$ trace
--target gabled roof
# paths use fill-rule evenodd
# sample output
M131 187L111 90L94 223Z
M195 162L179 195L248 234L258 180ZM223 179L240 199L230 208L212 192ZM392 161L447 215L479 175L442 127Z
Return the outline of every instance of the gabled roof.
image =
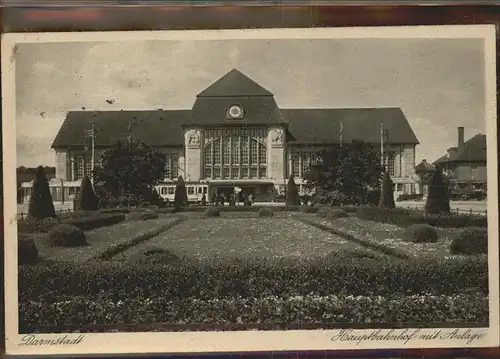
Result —
M79 111L69 113L53 143L52 148L62 148L81 147L85 145L84 131L91 128L92 120L94 120L96 133L95 145L99 147L112 147L117 141L127 139L128 127L130 122L132 137L154 146L184 146L183 126L246 125L288 125L288 141L293 144L325 144L340 143L340 124L343 123L343 141L361 140L372 143L380 143L380 124L382 120L388 133L388 143L399 144L418 144L417 138L402 111L398 108L310 109L293 109L279 110L272 97L263 102L252 99L240 99L247 111L243 120L226 120L224 106L228 103L223 99L213 99L208 104L203 101L192 110L116 111L107 111L101 112Z
M286 125L286 122L275 101L273 96L258 97L256 96L248 97L232 97L198 98L194 103L190 119L185 125L193 125L206 126L219 125L223 126L230 125ZM240 105L245 113L242 119L232 119L226 117L226 112L231 105Z
M384 129L388 131L388 143L399 144L418 144L419 142L405 116L400 108L348 108L344 109L282 109L281 112L288 123L292 142L304 144L331 144L340 142L340 129L342 123L343 129L342 139L345 143L354 140L359 140L372 143L380 143L380 124L383 123Z
M199 97L243 97L266 96L273 96L273 94L251 79L246 75L236 69L233 69L196 96Z
M427 172L431 172L435 170L435 167L430 163L425 160L424 159L421 163L416 166L415 167L415 172L418 173Z
M143 141L152 146L184 146L184 138L182 124L186 123L190 115L190 110L153 110L149 111L105 111L101 112L81 111L69 112L53 143L51 148L60 148L83 147L85 143L84 131L91 129L93 119L95 126L95 144L99 147L111 147L118 141L127 139L130 123L131 134L134 139Z
M486 134L477 134L466 141L454 151L452 152L450 158L448 155L444 155L434 162L434 164L443 164L453 162L486 162L487 153L486 148Z
M288 128L287 140L293 143L314 144L330 144L339 142L340 125L343 124L343 141L360 140L373 143L380 143L380 122L388 132L388 142L395 144L419 144L416 136L400 108L362 108L340 109L294 109L280 110L275 101L273 94L234 68L198 95L192 110L115 111L95 112L81 111L69 112L53 143L52 148L68 148L85 146L84 132L90 129L93 120L96 128L95 146L110 147L118 141L127 138L130 123L133 138L143 141L153 146L184 146L183 126L273 125L282 125ZM244 113L243 119L226 119L226 110L233 104L242 106Z

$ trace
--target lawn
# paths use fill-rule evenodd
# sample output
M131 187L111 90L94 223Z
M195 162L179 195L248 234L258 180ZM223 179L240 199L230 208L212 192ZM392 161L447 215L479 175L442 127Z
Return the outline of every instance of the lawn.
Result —
M126 221L110 226L103 227L85 232L88 244L87 246L79 247L56 247L49 244L46 234L37 234L33 235L38 250L41 257L52 260L66 261L85 262L97 256L112 247L126 243L139 236L167 225L173 221L176 217L169 217L165 215L160 215L158 219L143 221Z
M272 259L310 259L323 257L332 252L364 252L369 251L358 244L321 230L291 218L223 218L192 218L161 234L116 256L117 261L135 257L151 249L161 249L170 251L179 257L188 257L202 260L216 258L239 259L263 258Z
M460 255L451 254L449 249L453 238L456 234L464 229L457 228L437 228L439 238L436 243L412 243L404 240L404 234L405 228L390 224L364 220L352 216L333 220L326 220L315 215L307 214L297 214L297 216L304 216L308 219L321 224L352 235L363 240L370 241L404 253L413 257L430 257L446 259L461 257Z

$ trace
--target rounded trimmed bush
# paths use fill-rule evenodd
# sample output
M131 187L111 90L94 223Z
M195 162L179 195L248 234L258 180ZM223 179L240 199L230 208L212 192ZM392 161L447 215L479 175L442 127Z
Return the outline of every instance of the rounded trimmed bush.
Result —
M220 217L220 213L221 211L219 207L212 207L205 209L204 214L207 217Z
M349 215L345 210L338 208L330 208L327 212L325 218L330 219L336 219L349 217Z
M146 210L130 212L126 216L127 220L134 221L156 219L158 218L158 214L154 211L150 209L144 209Z
M416 243L433 243L437 242L438 238L438 234L436 229L430 225L424 224L415 224L406 228L404 234L405 239L409 242Z
M316 213L317 216L325 218L330 210L330 208L325 206L319 207L314 206L318 209Z
M450 246L450 252L453 254L463 254L468 255L483 254L487 254L488 250L488 234L486 228L482 228L470 227L472 228L467 228L458 233L454 238Z
M83 246L87 245L86 237L83 231L77 227L73 225L67 224L59 224L49 231L48 236L50 242L53 246L70 247L76 247Z
M272 217L274 216L274 212L269 208L260 208L258 212L258 217Z
M38 260L38 251L36 246L32 237L28 235L20 233L18 236L18 265L35 264Z

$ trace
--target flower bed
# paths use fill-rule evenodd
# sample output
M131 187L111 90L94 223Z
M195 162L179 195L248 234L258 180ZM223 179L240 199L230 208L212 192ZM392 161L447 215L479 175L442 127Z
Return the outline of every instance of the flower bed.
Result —
M145 251L150 247L161 248L172 252L179 256L186 256L200 259L223 258L252 258L256 257L265 258L320 258L333 251L341 252L345 250L363 250L360 245L289 218L226 218L222 212L220 217L191 219L177 226L174 231L166 232L118 255L115 259L120 260L125 260L129 257ZM253 217L257 215L253 213Z
M434 243L412 243L404 240L404 228L391 224L368 221L353 217L337 219L332 221L326 221L312 216L307 218L310 220L314 220L321 224L335 229L357 237L361 239L373 242L398 251L414 257L426 256L437 257L444 259L449 259L457 256L450 253L450 245L455 235L464 229L450 228L437 228L439 239Z
M461 214L439 215L425 215L423 211L411 210L399 208L389 209L383 209L376 207L359 207L356 212L356 216L361 219L385 223L389 223L404 227L414 224L428 224L436 227L449 228L480 227L487 228L487 216Z
M262 330L311 329L324 329L331 328L388 326L405 327L439 327L452 325L468 327L482 325L487 326L488 316L488 299L484 297L462 295L446 296L421 295L384 297L350 296L330 296L303 295L283 298L274 296L259 298L215 298L207 300L192 298L179 298L174 300L165 297L145 298L127 298L118 300L110 298L80 297L63 298L56 302L35 301L20 303L20 333L41 332L107 332L115 328L124 329L122 325L127 323L129 331L166 330L170 331L237 330L258 329ZM102 325L109 325L103 329ZM157 323L169 323L163 325Z
M38 234L32 235L41 257L53 260L82 262L87 261L114 246L125 243L152 230L159 228L175 220L175 218L162 217L156 220L136 222L123 222L115 225L104 227L86 232L86 237L88 245L83 247L54 247L49 244L45 234Z

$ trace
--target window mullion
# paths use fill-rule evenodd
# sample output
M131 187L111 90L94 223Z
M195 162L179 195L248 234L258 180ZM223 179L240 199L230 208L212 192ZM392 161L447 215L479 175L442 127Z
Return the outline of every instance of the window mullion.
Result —
M238 153L239 161L239 171L238 178L242 178L242 142L242 137L240 134L238 137L238 145L239 155Z
M258 137L256 143L257 143L256 150L256 157L257 161L256 166L257 167L256 172L256 177L259 178L260 178L259 174L260 170L260 142Z
M300 178L303 178L302 163L302 156L303 156L302 152L299 152L299 174Z

